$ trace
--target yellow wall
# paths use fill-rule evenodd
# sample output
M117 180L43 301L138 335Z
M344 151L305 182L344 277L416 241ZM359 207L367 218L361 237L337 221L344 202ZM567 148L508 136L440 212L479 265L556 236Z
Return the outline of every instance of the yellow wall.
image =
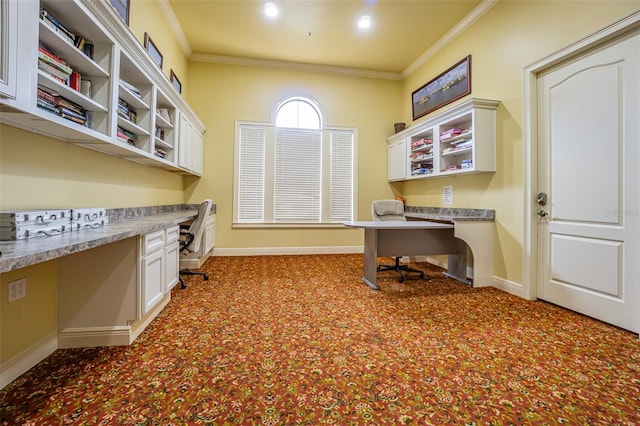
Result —
M0 274L0 288L2 296L0 300L0 334L2 338L0 342L0 364L6 362L17 355L28 349L37 342L51 338L57 331L57 313L56 309L57 295L57 262L50 261L27 268ZM26 296L11 303L7 301L8 283L26 277Z
M399 118L401 82L396 81L349 77L301 71L292 71L192 62L190 66L189 79L191 85L200 89L192 93L187 100L208 130L204 138L204 169L202 178L189 198L189 202L198 202L204 198L212 198L217 206L216 229L216 246L224 248L344 246L362 246L362 231L343 228L318 230L302 229L232 229L234 136L235 120L243 120L269 122L278 102L290 95L303 94L315 99L322 108L326 125L357 127L359 132L358 153L359 180L357 206L359 219L370 219L370 204L373 199L393 196L387 181L386 165L387 149L385 139L393 133L393 124Z
M144 33L148 33L154 44L163 56L163 63L162 72L168 79L170 75L172 69L182 85L182 94L186 95L188 89L187 74L188 62L182 49L175 37L171 28L165 18L165 16L158 1L146 1L132 0L130 3L130 22L129 27L140 43L144 45Z
M453 185L453 207L472 208L488 208L496 210L496 226L494 276L518 283L522 283L522 264L524 228L524 207L522 125L522 75L525 67L569 45L637 9L640 5L639 1L591 1L587 2L533 1L524 2L500 1L467 30L403 82L403 121L411 123L411 93L467 55L472 55L472 97L495 99L502 103L497 112L497 173L433 179L416 180L394 185L406 198L408 205L442 206L442 186Z
M114 208L170 204L181 204L185 201L189 183L180 175L141 165L26 131L0 124L0 210L51 208L92 207ZM0 365L57 330L56 312L57 308L58 261L48 262L1 275L0 309L1 335ZM131 5L130 27L141 44L144 39L144 32L148 31L164 57L163 73L168 77L172 68L183 83L183 94L186 88L187 61L162 14L157 2L145 1L133 1ZM28 277L27 294L24 299L8 304L6 282L22 277Z

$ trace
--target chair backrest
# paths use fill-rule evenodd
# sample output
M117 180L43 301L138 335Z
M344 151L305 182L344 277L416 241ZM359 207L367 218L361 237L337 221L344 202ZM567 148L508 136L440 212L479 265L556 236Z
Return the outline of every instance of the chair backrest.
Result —
M190 245L185 247L185 250L189 252L195 252L199 250L202 239L203 234L206 226L206 219L209 215L211 211L213 203L211 199L206 199L199 205L197 217L193 221L190 226L188 232L194 234L194 238Z
M397 200L377 200L372 202L372 221L388 221L393 220L398 221L406 221L406 217L404 215L404 202Z

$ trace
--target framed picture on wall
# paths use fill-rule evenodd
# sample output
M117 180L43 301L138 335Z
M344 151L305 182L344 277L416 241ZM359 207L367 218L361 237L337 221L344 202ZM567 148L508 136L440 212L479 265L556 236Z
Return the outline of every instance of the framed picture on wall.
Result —
M412 101L413 121L462 97L471 93L471 56L469 55L412 93Z
M181 93L182 88L182 84L181 83L177 77L172 69L170 71L170 81L173 86L177 91L179 93Z
M163 63L163 57L162 55L147 33L145 31L144 40L144 46L152 60L157 65L162 69Z
M129 16L130 4L130 0L109 0L111 5L127 25L129 25Z

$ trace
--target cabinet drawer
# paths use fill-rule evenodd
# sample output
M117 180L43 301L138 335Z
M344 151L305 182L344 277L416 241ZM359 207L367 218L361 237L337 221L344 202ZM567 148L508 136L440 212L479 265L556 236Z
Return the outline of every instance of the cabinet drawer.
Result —
M165 242L165 230L161 230L152 233L146 234L143 238L143 244L142 248L143 252L143 256L153 253L164 248Z
M179 240L179 236L180 230L179 226L175 225L177 226L173 226L166 229L166 242L167 244L171 244L171 243Z

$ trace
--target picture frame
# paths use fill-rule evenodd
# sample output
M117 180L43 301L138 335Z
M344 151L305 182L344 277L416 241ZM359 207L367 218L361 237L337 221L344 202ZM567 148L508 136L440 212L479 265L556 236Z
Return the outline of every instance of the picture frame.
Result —
M182 89L182 85L181 83L175 74L172 68L170 71L170 81L171 83L178 93L181 93Z
M147 32L145 32L144 37L144 46L152 60L160 69L162 69L163 63L163 56L160 52L157 47L153 42Z
M412 112L414 121L421 117L446 105L471 93L471 55L468 55L445 71L412 93Z
M109 0L109 2L118 14L128 26L129 24L130 2L130 0Z

